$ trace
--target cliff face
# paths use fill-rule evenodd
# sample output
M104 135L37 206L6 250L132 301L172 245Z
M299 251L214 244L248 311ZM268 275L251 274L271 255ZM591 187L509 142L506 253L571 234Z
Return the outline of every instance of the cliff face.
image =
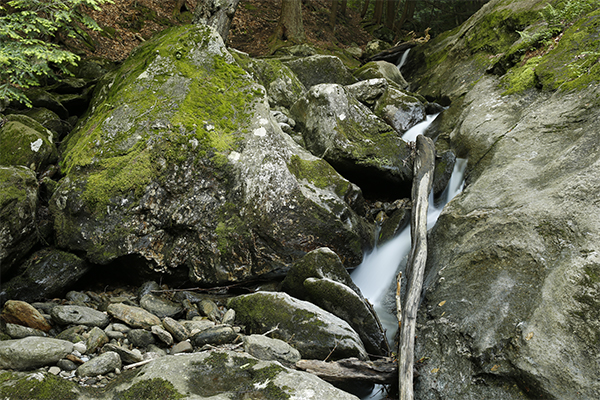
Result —
M600 13L595 9L556 24L548 16L549 10L542 1L491 1L464 25L415 51L409 79L421 94L452 102L439 124L438 148L452 147L469 162L465 191L448 204L430 235L426 296L420 310L416 357L426 359L417 382L416 399L439 399L596 398L600 395L598 355L599 325L600 254L598 238L600 234L599 194L600 152L597 147L600 106L598 25Z

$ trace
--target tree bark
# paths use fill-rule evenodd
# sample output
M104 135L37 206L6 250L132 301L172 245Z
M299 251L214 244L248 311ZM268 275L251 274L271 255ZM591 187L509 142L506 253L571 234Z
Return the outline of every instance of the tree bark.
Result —
M341 0L340 9L341 14L344 16L346 16L347 8L347 0Z
M393 29L396 15L396 8L397 2L395 1L388 1L387 3L386 16L386 21L385 26L390 29Z
M339 4L339 0L332 0L332 2L330 12L329 25L332 31L334 31L336 22L338 8Z
M198 5L194 13L193 24L204 24L213 27L221 36L226 43L231 23L240 0L206 0Z
M274 35L279 39L284 40L289 40L295 43L300 43L305 42L306 38L303 26L302 11L302 5L301 0L282 0L281 13L279 22Z
M415 11L416 5L416 0L406 0L404 6L402 15L397 25L398 29L401 29L406 22L411 19L412 19Z
M383 15L383 0L375 0L375 4L374 15L373 19L374 23L378 25L381 24Z
M328 362L317 360L301 360L296 363L297 368L316 375L325 380L330 382L361 381L384 384L392 383L396 380L397 368L396 362L390 358L385 358L373 361L362 361L355 358L350 358L332 362Z
M416 142L417 155L414 164L414 173L412 189L412 197L413 205L411 219L411 250L406 268L407 272L408 282L402 315L398 357L399 382L400 400L413 400L413 392L414 339L417 313L421 294L427 253L427 219L428 197L432 187L433 175L435 164L435 148L432 140L422 135L418 135Z
M371 0L364 0L364 4L360 15L362 20L363 19L364 19L367 13L369 7L370 1Z

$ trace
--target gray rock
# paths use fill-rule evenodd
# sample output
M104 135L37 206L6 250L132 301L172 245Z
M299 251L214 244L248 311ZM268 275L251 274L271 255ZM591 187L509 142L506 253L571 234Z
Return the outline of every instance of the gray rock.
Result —
M390 48L392 48L390 44L382 40L378 39L374 39L370 41L369 41L365 47L364 56L367 59L381 52Z
M82 292L74 291L69 291L65 296L66 299L73 302L80 303L87 303L91 301L91 297L86 294Z
M172 392L188 398L206 398L223 399L244 396L251 398L267 398L271 399L282 398L339 400L357 400L358 398L341 390L311 374L285 368L276 362L259 360L245 353L217 351L201 352L165 357L154 361L142 367L134 378L118 388L122 396L126 396L133 393L136 385L140 386L145 382L155 380L168 381L172 386Z
M188 338L190 334L188 330L181 324L172 318L168 317L164 318L162 323L164 328L172 335L174 340L178 342L184 341Z
M425 105L417 98L403 91L391 87L378 99L373 111L391 126L398 132L402 134L409 130L413 126L425 120L426 116Z
M330 84L350 85L357 82L357 80L339 58L334 56L320 55L315 55L284 62L293 71L304 86L308 89L316 85L325 83Z
M137 347L142 348L146 348L151 344L155 343L155 339L151 332L141 329L134 329L127 332L127 337L130 343Z
M45 332L41 330L28 327L16 324L6 323L5 329L5 333L9 336L14 339L19 339L30 336L43 336L41 337L47 336Z
M108 306L108 313L115 318L124 322L130 326L135 328L150 329L152 326L161 324L160 319L155 315L140 307L131 306L120 303L116 303Z
M51 311L51 315L54 321L61 325L69 325L73 324L94 327L105 328L109 323L109 317L104 313L85 306L69 305L64 306L60 306L54 307Z
M215 322L209 320L203 319L196 319L191 321L181 321L182 326L184 326L190 333L191 336L201 331L211 328L215 326ZM198 316L194 318L199 318Z
M451 151L446 151L436 156L436 161L433 180L433 185L432 190L435 198L437 198L442 195L442 194L447 187L451 177L454 167L456 163L456 158L455 154Z
M89 271L89 265L83 260L73 254L51 248L47 248L36 252L27 259L23 265L24 272L5 283L3 281L3 289L10 298L31 302L39 300L61 296Z
M160 290L160 287L157 282L153 281L148 281L143 283L140 287L138 291L138 296L141 300L145 295L152 294L152 291L156 291Z
M108 337L103 330L97 327L95 327L90 330L89 335L86 340L85 343L87 350L86 352L89 354L95 353L97 349L101 348L104 345L109 341Z
M65 371L73 371L77 369L77 365L72 361L67 359L62 359L58 361L56 365L62 370Z
M354 71L354 76L360 80L365 80L379 78L385 78L389 82L400 89L407 89L408 84L398 69L395 65L385 61L371 61Z
M51 326L41 313L27 302L16 300L9 300L4 305L2 309L2 320L8 323L13 323L48 332L51 328Z
M87 347L85 343L86 342L81 341L73 344L73 349L77 351L82 354L85 354L87 351Z
M300 352L282 340L272 338L262 335L250 335L243 337L244 351L257 358L263 360L269 360L278 361L287 364L293 364L301 359Z
M273 337L286 341L299 350L303 358L310 359L324 359L328 357L333 360L342 358L355 357L363 360L369 358L357 333L343 320L309 302L298 300L284 293L270 292L257 292L252 294L235 297L229 300L228 307L235 309L238 323L245 325L247 332L257 334L264 333L278 326L277 330L272 333Z
M73 326L62 331L56 336L58 339L67 340L73 343L76 343L81 341L85 341L84 335L88 328L84 326Z
M304 286L311 302L345 321L356 331L365 347L366 351L370 354L381 356L387 356L389 352L389 347L383 330L372 307L362 296L344 284L329 279L307 278L304 282Z
M375 115L370 109L350 95L342 85L323 84L312 87L290 110L303 136L307 149L317 157L321 157L331 164L336 170L356 184L364 191L372 195L384 189L386 195L399 198L410 192L410 183L412 179L412 165L410 148L391 127Z
M53 366L49 368L48 373L54 375L58 375L61 371L61 369L57 366Z
M221 315L220 311L217 306L213 301L208 299L204 299L198 304L198 308L201 314L202 315L215 322L219 322Z
M191 337L191 341L193 345L197 347L201 347L207 344L214 345L220 345L228 343L232 343L238 336L238 335L232 327L228 326L216 326L211 328L206 329L198 333Z
M369 107L374 106L376 100L384 94L389 86L388 81L384 78L372 78L374 79L363 80L351 85L346 86L346 90L359 101Z
M94 377L98 375L103 375L121 368L122 364L119 356L116 352L108 351L86 362L77 368L76 373L78 377Z
M108 352L114 352L118 354L123 364L130 364L139 362L143 360L143 357L140 351L137 349L130 350L122 346L115 345L110 343L103 346L102 351L103 353Z
M113 323L111 325L114 331L120 332L123 333L127 333L132 329L128 326L120 323Z
M157 338L168 346L169 346L173 345L174 339L173 341L173 336L167 331L161 327L157 325L151 327L151 331Z
M193 347L191 343L188 340L177 343L171 349L171 354L189 353L193 351Z
M223 316L222 323L222 324L227 325L233 325L235 321L235 310L231 309L228 309Z
M0 369L7 369L24 370L31 369L47 365L54 365L56 362L72 352L73 348L73 344L67 341L58 339L32 336L20 339L0 341Z
M38 193L37 180L34 172L28 168L22 166L16 167L0 166L0 192L2 201L0 203L0 217L2 224L0 231L0 275L5 276L15 263L26 255L39 240L35 233L36 227L35 216L38 200ZM2 300L7 300L9 296L4 289L1 294Z
M181 304L172 301L156 295L152 294L147 294L142 296L140 300L140 306L160 318L168 317L172 317L182 313L183 312L183 308Z

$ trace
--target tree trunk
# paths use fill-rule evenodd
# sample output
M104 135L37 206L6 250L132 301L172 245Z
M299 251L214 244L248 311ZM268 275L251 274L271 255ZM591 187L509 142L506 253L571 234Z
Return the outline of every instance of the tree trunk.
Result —
M194 13L193 24L204 24L213 27L221 36L226 43L231 23L240 0L206 0L198 5Z
M346 16L347 8L347 0L341 0L340 9L341 14L344 16Z
M336 22L339 0L332 0L332 2L330 12L329 25L331 30L334 31Z
M336 362L328 362L317 360L301 360L296 363L297 368L316 375L325 380L331 382L350 382L361 381L385 384L389 384L395 381L397 373L397 363L390 358L385 358L372 361L361 361L355 358L337 360Z
M401 29L406 22L411 19L412 19L415 11L416 5L416 0L406 0L404 6L402 15L397 25L398 29Z
M414 164L414 173L412 189L413 206L411 216L411 250L406 269L408 281L404 305L402 312L401 329L399 342L398 361L400 400L413 400L413 381L414 347L415 330L417 313L421 294L427 253L427 220L428 198L432 185L435 162L435 148L432 140L420 134L416 141L417 154Z
M366 15L370 4L370 0L364 0L364 4L361 13L361 19L364 19Z
M396 8L397 2L395 1L388 1L387 3L386 16L386 21L385 26L390 29L393 29L396 15Z
M383 15L383 0L375 0L375 7L373 20L376 25L377 25L381 24Z
M274 34L277 38L285 41L288 40L295 43L300 43L305 42L306 38L303 26L302 11L302 5L301 0L282 0L281 13L279 23Z

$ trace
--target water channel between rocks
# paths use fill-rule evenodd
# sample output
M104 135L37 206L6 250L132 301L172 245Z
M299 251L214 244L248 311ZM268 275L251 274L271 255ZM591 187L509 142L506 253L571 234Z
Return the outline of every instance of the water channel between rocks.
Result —
M360 289L362 293L373 305L386 332L388 343L393 346L398 323L395 313L395 286L397 272L404 271L411 246L410 224L397 236L380 247L376 247L369 253L364 255L362 263L352 272L351 277L354 282ZM463 189L464 183L464 174L467 163L467 159L457 159L454 168L451 178L446 189L439 199L433 199L433 193L430 194L427 218L427 226L430 230L435 224L445 205ZM419 134L423 134L438 115L428 115L426 120L416 125L404 134L402 138L406 141L414 141ZM385 393L381 389L381 385L375 385L373 392L368 396L361 398L365 400L376 400L385 398Z

